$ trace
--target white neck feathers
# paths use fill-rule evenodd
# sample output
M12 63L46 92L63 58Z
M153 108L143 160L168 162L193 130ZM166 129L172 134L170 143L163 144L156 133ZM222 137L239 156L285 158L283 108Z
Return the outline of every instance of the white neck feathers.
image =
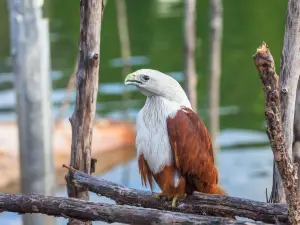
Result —
M138 156L142 154L147 162L150 169L153 173L157 173L161 171L166 165L171 165L173 161L173 158L169 141L167 127L167 118L175 116L177 111L180 109L180 104L168 100L162 97L154 96L152 97L148 97L144 106L139 113L137 117L136 125L137 133L136 140L136 144Z

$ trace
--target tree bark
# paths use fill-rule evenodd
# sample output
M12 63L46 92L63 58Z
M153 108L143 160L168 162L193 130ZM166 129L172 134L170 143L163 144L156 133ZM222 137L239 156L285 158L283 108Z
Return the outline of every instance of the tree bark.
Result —
M210 123L210 131L213 142L214 152L215 158L216 158L219 147L216 142L216 139L218 135L219 131L220 122L219 121L219 112L220 98L219 100L220 92L220 87L221 65L221 60L222 38L223 16L222 0L210 0L210 4L211 18L210 22L211 32L211 46L210 55L211 53L210 62L210 86L209 91L210 91L209 95L210 99L209 101Z
M195 112L197 112L197 77L195 65L196 31L196 0L185 0L184 3L185 8L184 11L185 12L184 17L184 52L185 68L184 72L185 80L185 90L190 101L192 107Z
M285 137L291 134L287 131L289 124L287 121L286 115L290 113L282 107L292 108L291 106L287 107L286 99L292 99L291 93L294 91L290 86L287 89L286 83L291 85L289 80L288 82L281 77L281 95L279 95L278 82L278 76L276 75L274 61L272 56L266 43L262 43L264 44L258 48L256 53L253 58L256 66L259 72L260 77L265 96L266 109L265 113L267 125L267 133L269 138L275 161L276 162L282 179L288 205L289 221L293 224L300 224L300 207L297 191L297 169L293 163L289 154L290 149ZM288 59L293 60L289 55ZM296 88L293 93L296 94Z
M289 157L292 159L293 137L294 115L295 109L296 92L299 76L299 71L300 67L299 63L300 57L299 53L300 45L300 41L299 37L300 33L300 2L296 0L289 0L287 9L286 18L286 23L284 39L284 44L282 52L281 61L280 85L281 101L282 115L282 119L284 127L284 133L286 140L285 144L288 150ZM274 175L273 182L272 195L280 197L274 200L282 200L279 202L284 202L285 193L284 192L282 183L281 178L277 170Z
M72 140L70 165L75 168L88 174L90 174L91 166L91 151L92 135L93 121L95 116L98 88L98 80L100 56L100 37L102 20L102 16L104 8L103 0L80 0L80 13L81 17L80 24L79 61L76 77L76 99L75 108L72 116L70 119L72 130ZM73 186L71 180L71 173L66 176L68 195L70 197L86 200L89 200L89 194L87 190ZM70 219L68 224L73 225L90 225L92 222L83 222L78 220Z
M179 204L177 208L171 208L171 201L164 201L156 198L153 193L129 188L101 179L97 179L94 177L71 168L69 168L73 175L73 181L75 185L86 188L95 193L109 198L114 200L119 204L124 204L133 206L157 209L162 210L182 212L191 214L229 217L237 216L262 221L269 223L275 223L277 220L283 223L287 222L287 206L284 204L272 204L260 202L244 199L227 196L196 194L190 196L183 200L178 200Z
M294 163L297 163L298 165L298 195L300 195L300 181L299 177L300 171L300 132L300 78L298 81L297 93L295 105L294 125L294 134L293 149L293 153Z
M283 183L281 178L280 173L278 169L278 167L274 159L273 160L273 179L271 195L269 201L273 203L285 203L286 205L286 197L285 195Z
M131 224L142 224L149 225L158 224L167 225L182 224L186 225L199 224L211 224L215 225L220 224L232 224L247 225L262 224L255 222L248 222L238 221L231 219L218 217L202 216L173 212L169 212L152 209L148 209L100 203L96 203L74 199L59 197L51 197L39 195L28 195L6 194L0 194L0 210L3 211L15 212L20 214L29 213L41 213L58 217L71 218L75 218L79 221L104 221L110 223L117 222Z

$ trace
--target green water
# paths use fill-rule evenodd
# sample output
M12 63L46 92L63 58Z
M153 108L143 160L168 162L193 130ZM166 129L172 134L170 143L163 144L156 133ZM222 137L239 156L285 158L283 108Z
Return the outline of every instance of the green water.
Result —
M224 28L222 54L221 105L223 108L221 118L221 129L231 128L264 130L264 105L263 94L257 72L253 64L252 56L260 43L264 40L268 43L275 58L277 68L279 71L279 62L282 46L285 18L286 1L276 0L253 0L249 1L225 0L224 5ZM183 8L182 1L172 0L167 1L143 0L126 0L132 56L136 57L132 69L151 68L166 72L176 72L180 74L183 69ZM73 69L76 58L79 28L79 1L71 0L46 0L45 15L50 18L51 46L51 58L52 70L62 72L63 76L59 79L53 81L53 89L65 88L69 77ZM118 36L115 1L109 0L105 10L101 41L100 84L121 83L118 87L122 86L122 68L112 64L115 59L120 58L120 46ZM208 103L209 65L209 19L208 0L197 0L197 44L196 59L198 78L198 93L199 113L206 122L208 117L207 109ZM6 1L0 0L0 72L11 72L11 64L9 56L9 25ZM101 93L101 87L98 99L98 103L104 103L122 100L120 92ZM120 110L120 104L108 104L98 108L99 116L109 116L112 111ZM143 102L133 102L127 106L131 109L138 109ZM11 83L0 84L1 90L13 88ZM134 93L131 98L144 99L139 93Z

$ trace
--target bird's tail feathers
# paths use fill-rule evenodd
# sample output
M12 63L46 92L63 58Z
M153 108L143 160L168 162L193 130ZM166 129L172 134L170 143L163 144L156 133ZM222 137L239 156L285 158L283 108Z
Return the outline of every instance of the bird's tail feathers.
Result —
M213 191L214 194L225 195L227 195L227 192L225 191L226 190L219 186L216 186Z

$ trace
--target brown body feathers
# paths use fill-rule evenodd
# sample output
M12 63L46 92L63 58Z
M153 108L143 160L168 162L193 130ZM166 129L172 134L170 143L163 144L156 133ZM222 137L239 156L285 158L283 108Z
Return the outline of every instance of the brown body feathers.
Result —
M195 191L210 194L227 194L224 190L218 186L218 172L214 162L214 156L211 139L210 135L204 124L195 112L188 108L182 106L182 109L177 111L176 116L167 118L167 129L173 157L173 163L170 165L166 165L159 173L153 174L150 170L146 160L143 155L140 155L138 161L139 169L142 179L143 185L147 185L148 180L152 191L152 177L161 189L163 194L167 196L182 196L185 194L191 194ZM175 172L179 172L180 178L174 183Z

